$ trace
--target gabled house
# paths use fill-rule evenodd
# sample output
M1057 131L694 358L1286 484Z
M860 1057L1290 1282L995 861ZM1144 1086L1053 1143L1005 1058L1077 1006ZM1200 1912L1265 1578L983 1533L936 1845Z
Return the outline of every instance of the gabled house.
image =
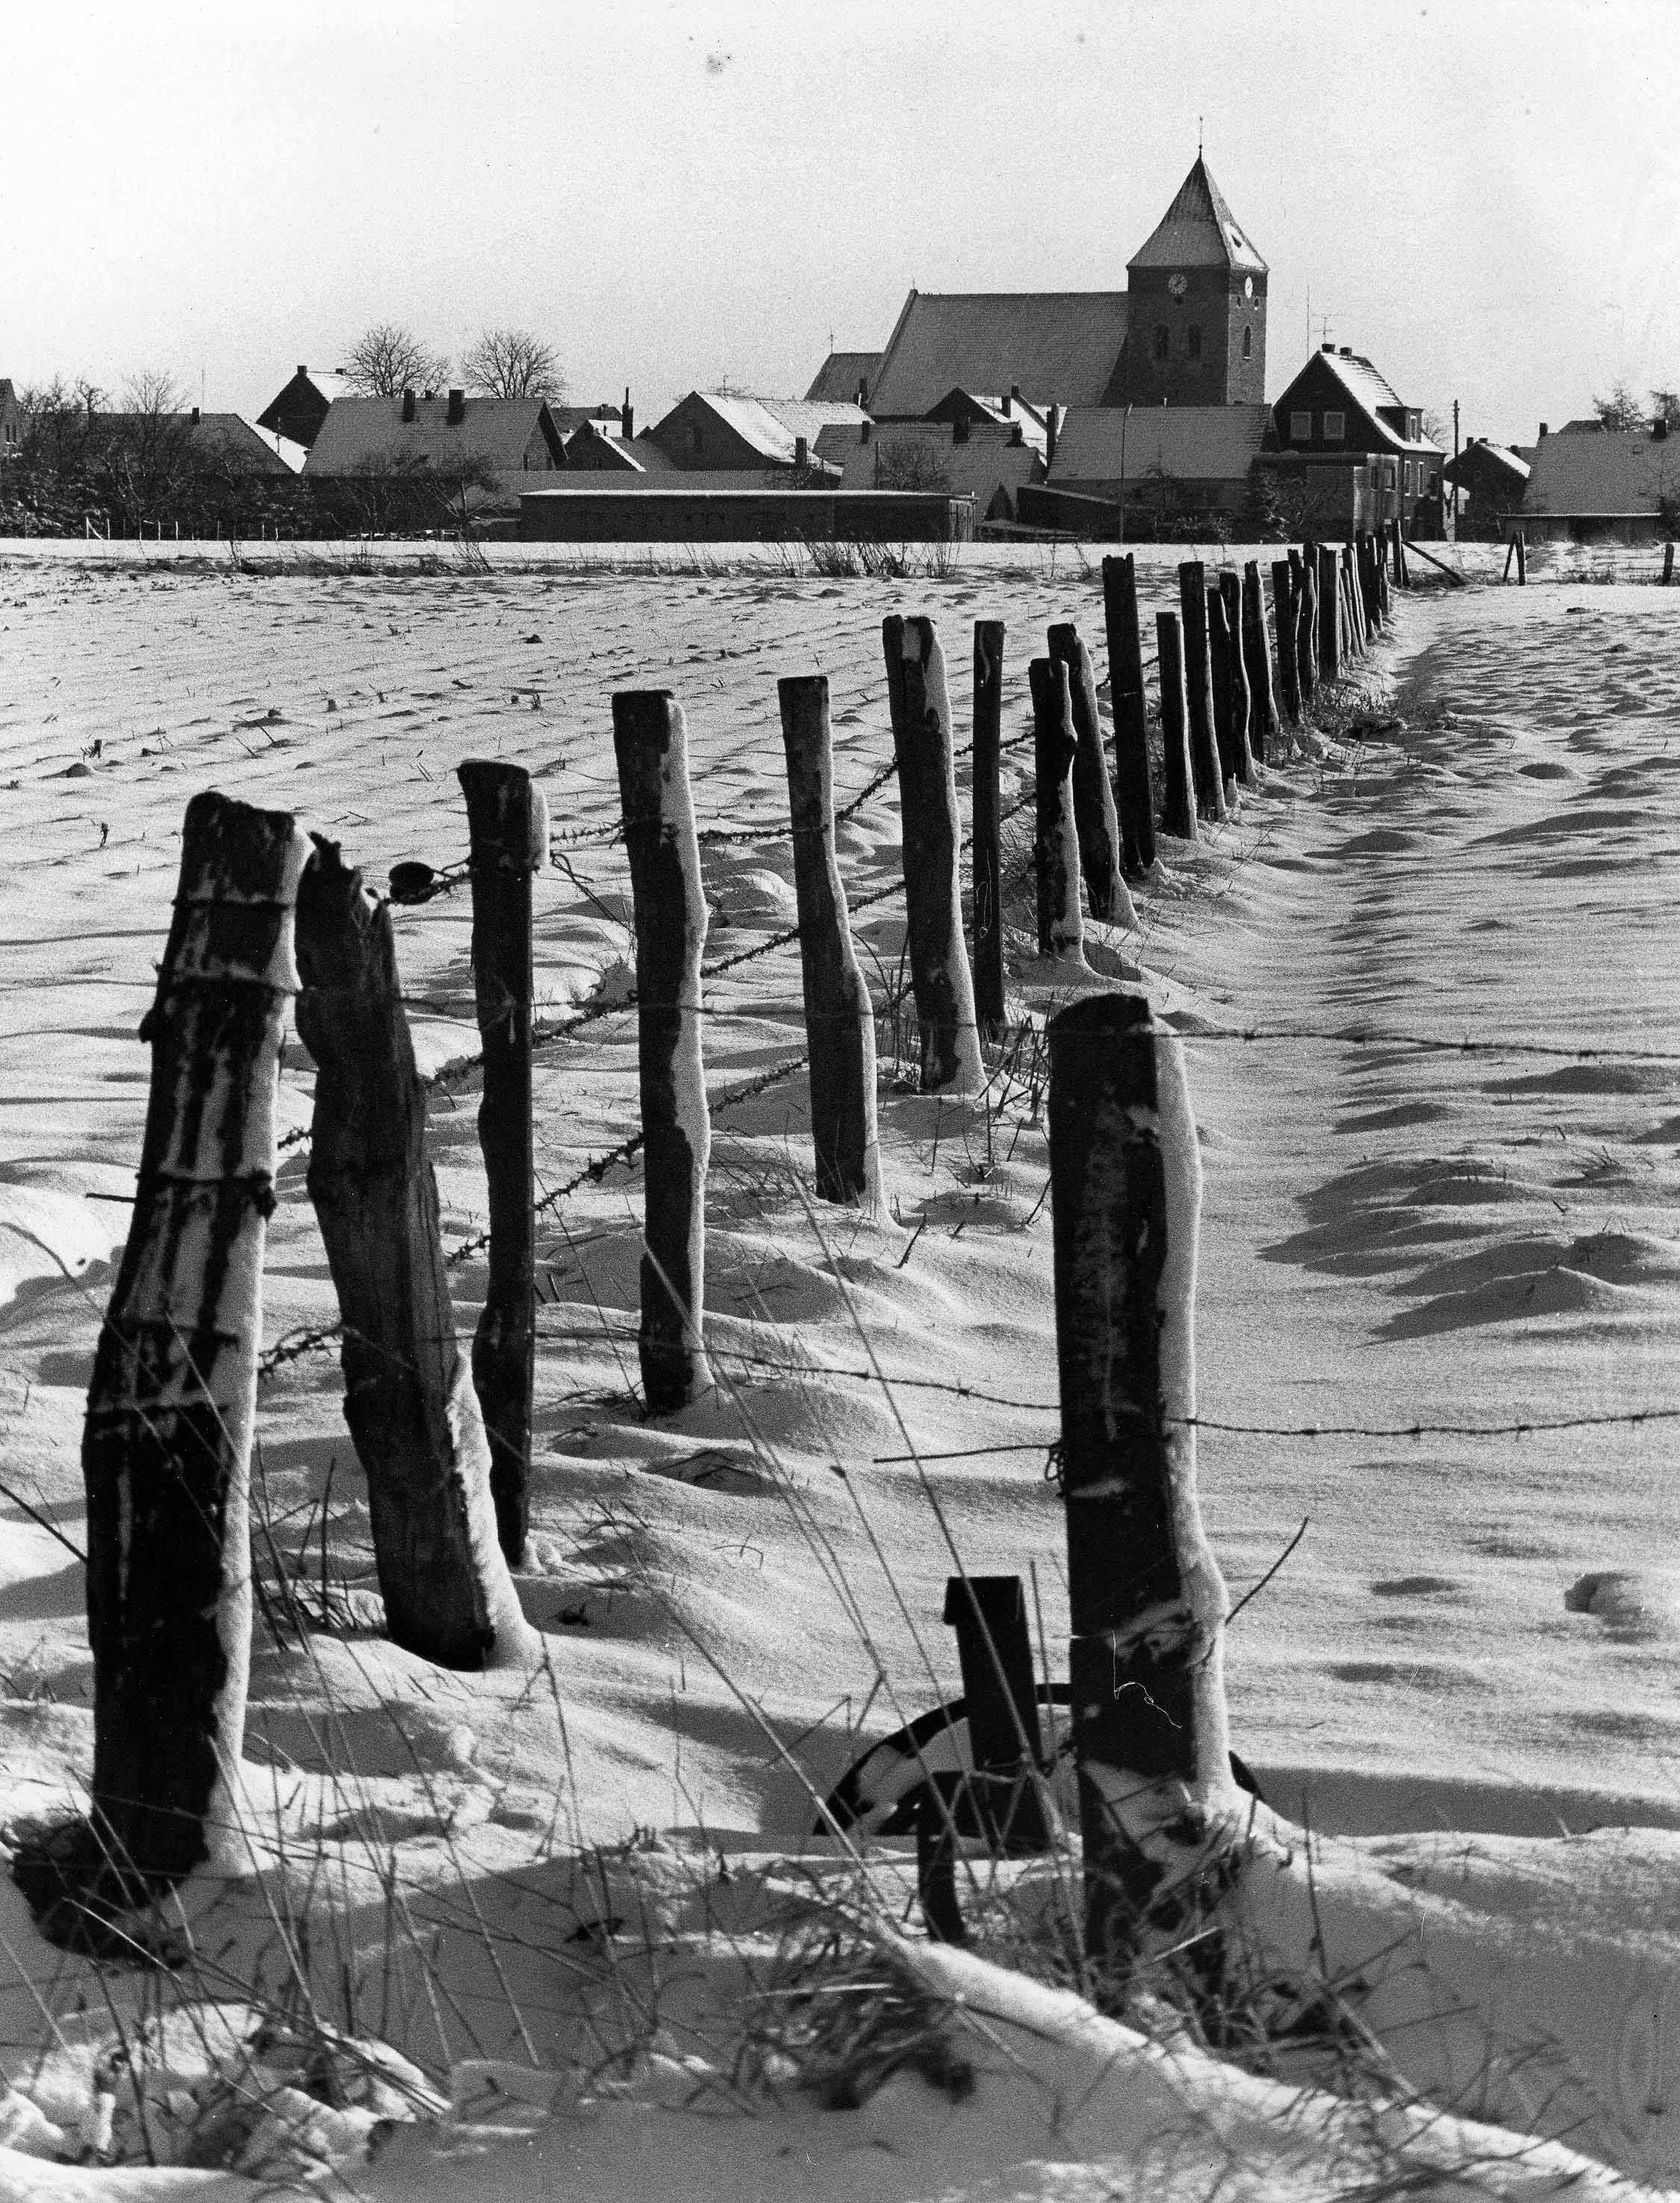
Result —
M630 437L622 433L620 422L588 419L576 426L564 439L565 464L568 471L612 472L640 475L676 471L665 452L647 436Z
M409 390L392 397L339 397L333 401L309 449L304 472L309 477L335 477L375 471L448 470L471 465L503 474L554 470L565 465L562 439L546 401L538 399L504 399L469 396L456 387L442 396Z
M805 394L806 401L818 403L853 402L867 410L883 357L880 351L834 351L829 355Z
M1531 471L1527 454L1483 438L1471 437L1457 457L1442 465L1442 481L1467 500L1459 511L1458 534L1466 536L1498 535L1501 516L1516 513L1522 506Z
M1634 543L1672 539L1680 533L1680 433L1671 432L1661 422L1635 430L1609 430L1595 422L1544 434L1536 446L1519 512L1528 539Z
M1005 441L1023 442L1045 456L1051 439L1052 408L1032 406L1023 399L1018 387L1004 395L979 395L963 389L953 389L923 416L928 422L949 425L954 428L990 428L1002 431ZM1058 420L1068 410L1065 407L1056 410Z
M1057 518L1040 499L1046 525L1079 528L1082 517L1074 500L1090 500L1099 509L1088 517L1105 533L1117 533L1117 515L1123 505L1127 535L1146 537L1162 531L1163 524L1218 515L1235 521L1248 500L1253 465L1270 439L1270 410L1262 403L1204 406L1168 405L1071 409L1059 424L1046 487L1069 500L1069 509Z
M808 469L813 464L817 436L825 427L860 427L867 416L855 404L755 398L732 393L696 391L689 393L646 433L675 468L686 471L763 473L768 470Z
M1128 305L1125 292L940 294L911 290L892 334L874 384L868 411L878 421L923 419L955 389L993 397L1017 393L1036 409L1100 404L1115 377L1126 338Z
M186 466L241 475L288 476L300 472L305 455L297 445L262 428L235 411L204 411L195 406L186 411L165 413L100 411L89 416L90 440L109 450L119 446L159 452L166 446L179 453Z
M27 417L10 378L0 378L0 464L18 458L27 429Z
M354 394L351 383L341 374L317 371L312 374L307 365L301 363L292 376L257 417L256 425L306 449L311 446L332 403L337 399Z
M1440 535L1442 451L1424 431L1421 410L1405 402L1367 357L1326 343L1307 362L1272 407L1276 446L1276 470L1280 484L1294 484L1304 508L1295 517L1312 531L1334 538L1399 519L1408 536Z
M1014 521L1021 487L1044 481L1045 467L1041 448L1025 440L1020 422L864 422L860 429L834 427L822 431L816 447L820 458L839 468L839 487L845 491L937 492L971 498L975 522Z

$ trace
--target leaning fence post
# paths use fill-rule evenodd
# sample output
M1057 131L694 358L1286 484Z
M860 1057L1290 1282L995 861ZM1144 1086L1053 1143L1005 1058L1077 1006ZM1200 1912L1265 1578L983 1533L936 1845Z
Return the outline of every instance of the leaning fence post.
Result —
M1153 800L1147 740L1146 698L1134 555L1129 553L1102 560L1105 628L1115 747L1115 780L1123 862L1129 871L1147 871L1155 860Z
M81 1450L87 1503L86 1598L93 1663L94 1751L90 1813L16 1859L19 1886L59 1940L174 1886L205 1857L234 1856L251 1621L249 1464L255 1404L265 1224L274 1205L277 1074L286 998L294 990L293 902L309 844L292 818L205 793L187 806L178 895L153 1004L139 1029L152 1050L150 1097L129 1234L95 1355Z
M1188 739L1182 642L1179 614L1164 611L1156 614L1161 721L1164 753L1164 831L1192 842L1198 838L1191 759Z
M1341 621L1341 594L1338 559L1334 546L1325 546L1318 547L1317 659L1319 676L1327 682L1333 682L1339 677L1341 667L1339 634Z
M1097 703L1094 673L1089 652L1072 623L1058 623L1048 628L1049 656L1067 665L1074 725L1078 747L1073 766L1074 803L1079 830L1082 870L1093 916L1131 926L1136 920L1125 883L1119 821Z
M1301 710L1301 691L1296 649L1298 614L1294 597L1294 570L1287 558L1272 563L1273 594L1277 668L1284 708L1292 724L1299 724Z
M1200 561L1182 562L1178 567L1188 701L1190 750L1198 810L1200 816L1221 819L1226 818L1223 764L1215 735L1208 635L1208 610L1205 565Z
M783 677L777 685L787 767L817 1194L833 1202L876 1202L879 1193L873 1004L857 960L834 846L829 698L826 676Z
M991 1039L1000 1036L1005 1020L1005 972L1001 871L999 765L1004 623L981 619L974 628L972 796L973 830L974 987L976 1013L983 1034Z
M1250 701L1249 729L1251 749L1255 760L1264 764L1278 724L1271 678L1271 654L1264 598L1258 561L1249 561L1244 567L1241 587L1241 655L1247 676Z
M1222 574L1219 587L1224 614L1229 647L1232 735L1237 777L1242 785L1253 783L1254 753L1252 743L1252 697L1244 652L1242 585L1241 576L1233 569Z
M1198 1933L1198 1911L1215 1899L1235 1806L1222 1671L1225 1586L1202 1529L1195 1487L1194 1304L1200 1168L1179 1041L1154 1025L1147 997L1121 992L1088 998L1051 1019L1049 1121L1063 1489L1068 1527L1071 1717L1084 1852L1087 1952L1112 1993L1158 1936L1181 1944Z
M1232 647L1222 588L1210 588L1206 601L1209 653L1214 733L1222 777L1227 784L1235 784L1241 778L1234 712L1234 694L1231 663Z
M710 1388L711 1379L703 1344L705 1182L710 1151L710 1121L703 1067L700 965L708 924L687 771L685 716L673 694L663 690L620 692L612 697L615 745L635 919L640 1084L645 1193L644 1249L640 1266L640 1360L646 1406L655 1415L677 1409Z
M1318 629L1317 572L1316 560L1302 560L1295 596L1296 633L1295 637L1296 667L1304 705L1312 703L1317 690L1317 643Z
M435 1176L427 1153L427 1102L402 1002L389 909L320 836L298 894L298 1031L316 1066L308 1184L339 1298L343 1329L344 1415L367 1480L375 1566L391 1639L405 1650L448 1668L472 1670L520 1648L528 1636L504 1563L492 1497L494 1469L486 1419L459 1352L442 1250Z
M1039 954L1083 962L1083 939L1079 842L1071 778L1078 744L1073 720L1069 671L1065 660L1039 658L1029 661L1029 675L1035 725L1035 859Z
M977 1091L984 1080L970 972L964 942L958 860L958 835L951 712L944 659L931 618L894 615L883 622L883 640L900 800L909 950L921 1045L921 1090Z
M532 875L547 864L546 804L522 766L470 759L457 769L468 810L473 913L471 956L483 1060L483 1087L477 1125L488 1183L489 1238L486 1296L473 1345L472 1373L491 1446L491 1484L500 1544L510 1566L522 1562L528 1526L530 1458L535 1359L535 1235L532 1044L533 953Z

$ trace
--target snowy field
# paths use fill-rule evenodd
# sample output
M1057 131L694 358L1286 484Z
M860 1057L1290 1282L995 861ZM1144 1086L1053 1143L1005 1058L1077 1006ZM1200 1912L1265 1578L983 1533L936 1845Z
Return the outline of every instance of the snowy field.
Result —
M1527 588L1400 599L1392 636L1358 670L1372 693L1362 735L1269 772L1090 960L1108 978L1141 973L1185 1043L1204 1147L1198 1325L1202 1505L1235 1599L1294 1550L1235 1620L1225 1660L1237 1745L1270 1806L1312 1832L1330 1947L1319 1955L1340 1987L1364 1972L1391 2116L1305 2090L1330 2076L1148 2044L1040 1984L920 1942L912 1858L890 1844L864 1872L811 1838L820 1795L869 1741L958 1689L954 1639L940 1621L952 1542L970 1571L1029 1575L1055 1674L1065 1673L1062 1512L1046 1450L1057 1433L1041 1074L1028 1048L975 1107L922 1098L892 1076L914 1034L888 1000L901 987L901 899L858 911L877 995L883 1213L812 1214L797 946L781 945L708 983L707 1068L715 1118L707 1273L718 1392L651 1426L635 1396L636 1272L642 1188L634 1162L589 1167L637 1130L634 1013L606 1015L542 1050L536 1071L541 1310L531 1560L517 1588L547 1657L532 1673L442 1674L392 1647L379 1629L364 1495L331 1346L309 1344L337 1315L299 1143L283 1153L264 1312L258 1568L280 1614L325 1626L258 1628L245 1774L262 1871L187 1893L186 1964L161 1986L63 1958L0 1887L0 2199L259 2192L245 2175L402 2195L1287 2196L1627 2192L1559 2145L1541 2149L1459 2123L1485 2117L1680 2185L1680 1567L1671 1549L1680 1438L1680 1030L1674 1007L1677 599L1645 586L1657 554L1536 555ZM106 561L104 546L0 562L0 1824L62 1811L91 1763L80 1427L145 1105L149 1001L190 794L216 788L298 813L376 883L402 859L465 855L456 765L470 755L528 764L545 791L561 863L536 885L540 1015L609 1001L627 978L610 697L669 685L687 709L710 905L710 963L790 926L794 912L775 679L825 671L843 805L892 755L880 623L903 610L940 623L966 732L970 623L1006 621L1005 742L1028 733L1028 658L1075 617L1104 667L1096 572L1076 553L960 552L952 571L888 582L696 548L612 569L374 546L377 569L268 552L257 570ZM823 2109L808 2043L777 2017L811 1919L880 1996L881 1945L854 1926L907 1917L893 2006L951 2033L971 2070L966 2088L911 2060L857 2108ZM472 1077L448 1067L476 1052L465 892L394 913L451 1249L484 1228ZM892 781L839 834L854 904L899 878ZM1051 1866L1008 1870L977 1944L1025 1956L1060 1887ZM285 2045L323 2029L404 2053L327 2088L286 2068ZM1011 1001L1023 1019L1058 999L1032 956L1025 819L1016 821ZM1145 632L1175 602L1173 553L1140 554ZM310 1073L300 1045L282 1066L281 1135L308 1125ZM480 1253L451 1272L469 1335L484 1289ZM1004 756L1005 809L1029 787L1030 743ZM147 2149L170 2170L55 2166ZM1496 576L1498 546L1446 553Z

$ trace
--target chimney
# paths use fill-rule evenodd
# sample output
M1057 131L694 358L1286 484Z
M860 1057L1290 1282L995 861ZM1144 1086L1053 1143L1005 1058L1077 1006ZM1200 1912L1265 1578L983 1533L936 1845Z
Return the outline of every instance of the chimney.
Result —
M1340 346L1340 356L1345 357L1353 357L1352 347L1347 346Z
M1002 409L1006 417L1011 416L1014 409L1022 404L1022 396L1020 386L1011 384L1008 399L1005 403Z
M1012 425L1011 436L1009 440L1011 447L1019 447L1024 443L1023 423L1017 420Z
M411 387L404 388L402 394L401 419L405 423L412 423L416 416L416 393Z
M463 388L451 387L448 393L446 420L447 425L455 426L459 425L464 418L465 402L465 393Z
M632 440L634 434L634 414L628 386L625 388L622 416L622 434L626 440Z
M809 468L809 440L802 434L794 438L793 464L795 470L804 471Z
M873 423L866 418L860 426L860 443L866 445L870 442Z
M1321 345L1321 351L1325 353L1334 355L1336 348L1334 343L1326 341Z
M1052 397L1046 408L1046 463L1047 467L1054 462L1059 428L1059 410L1057 401Z
M1653 441L1660 442L1666 440L1669 434L1669 426L1665 418L1657 417L1652 423L1651 434Z
M1542 421L1539 425L1538 434L1539 440L1545 440L1548 434L1548 425Z
M298 378L307 378L309 370L306 363L299 363L297 368L297 375Z
M860 376L858 383L856 401L859 409L864 410L867 407L869 394L869 384L866 377Z

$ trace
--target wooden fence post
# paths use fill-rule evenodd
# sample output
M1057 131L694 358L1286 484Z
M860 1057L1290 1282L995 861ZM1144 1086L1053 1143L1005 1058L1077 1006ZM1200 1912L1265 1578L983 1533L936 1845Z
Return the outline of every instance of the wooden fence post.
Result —
M1163 831L1192 842L1198 838L1191 754L1189 747L1183 654L1180 615L1162 611L1156 615L1161 720L1164 754Z
M1134 555L1105 558L1102 565L1106 638L1115 744L1116 785L1124 865L1129 872L1146 872L1155 861L1154 811L1147 729L1147 708Z
M317 1067L307 1179L339 1303L343 1326L344 1415L367 1480L375 1566L392 1639L405 1650L451 1668L473 1669L518 1647L528 1636L505 1567L493 1501L494 1468L486 1420L459 1352L441 1245L436 1179L426 1150L427 1106L401 997L390 913L331 843L316 836L316 853L298 888L297 941L303 983L296 1023Z
M1241 655L1247 673L1250 701L1250 747L1255 761L1264 763L1278 729L1271 670L1271 649L1264 596L1258 560L1246 563L1241 581Z
M978 1819L991 1844L1005 1857L1041 1853L1048 1845L1041 1783L1045 1770L1033 1651L1020 1575L959 1575L948 1578L942 1619L957 1632L964 1699L973 1769L970 1787Z
M1031 660L1028 672L1034 715L1036 783L1035 851L1039 955L1084 960L1079 842L1071 778L1078 743L1073 720L1069 670L1065 660L1040 658Z
M1214 729L1212 684L1209 654L1207 599L1205 567L1200 561L1186 561L1178 565L1191 756L1198 811L1202 817L1223 819L1227 815L1223 793L1223 770Z
M1229 657L1232 736L1238 782L1246 786L1253 784L1254 756L1252 738L1253 700L1244 653L1242 586L1241 574L1231 569L1222 575L1219 588L1223 608Z
M486 1296L472 1350L472 1373L491 1447L491 1485L501 1548L510 1566L522 1562L528 1526L530 1458L535 1356L535 1246L532 1042L533 951L532 876L547 864L546 804L523 767L492 761L467 760L457 770L468 811L473 914L471 954L484 1069L478 1127L488 1185L489 1240Z
M634 906L640 1094L645 1193L645 1248L640 1264L640 1359L647 1409L655 1415L679 1409L710 1387L711 1380L703 1344L705 1183L710 1150L710 1118L704 1079L700 965L708 924L687 771L686 722L681 706L669 690L616 693L612 699L615 747Z
M1287 558L1272 563L1272 577L1277 668L1284 708L1292 724L1299 723L1301 713L1301 691L1296 649L1298 612L1294 597L1294 570Z
M295 987L293 901L309 845L291 817L203 793L187 806L178 893L153 1002L139 1029L152 1050L150 1095L129 1234L96 1351L81 1449L87 1505L86 1599L93 1672L94 1747L90 1815L19 1853L13 1869L20 1887L55 1940L97 1945L96 1922L173 1887L204 1858L233 1854L251 1625L249 1468L261 1326L262 1262L275 1168L274 1103L286 1001Z
M1327 545L1317 549L1318 580L1318 604L1317 668L1320 677L1326 682L1335 682L1341 674L1341 658L1339 632L1341 623L1341 610L1339 564L1335 548Z
M1294 602L1296 619L1295 659L1304 706L1312 702L1316 693L1318 622L1317 559L1301 561Z
M970 975L963 935L958 858L959 842L950 705L943 656L931 618L889 615L883 623L883 640L900 800L909 950L921 1045L921 1091L977 1091L984 1079Z
M782 678L778 689L787 768L804 998L810 1060L809 1080L817 1194L829 1202L875 1202L880 1196L873 1004L857 960L834 840L831 733L828 678L818 675Z
M999 620L981 620L974 626L972 798L973 829L974 989L976 1013L983 1035L994 1040L1001 1034L1005 1019L1005 974L1000 840L999 753L1005 625Z
M1519 527L1515 537L1518 576L1518 586L1524 586L1526 580L1526 546L1524 535Z
M1211 706L1215 740L1222 777L1226 783L1234 783L1239 779L1234 727L1229 640L1222 588L1212 587L1207 590L1206 605Z
M1061 622L1048 628L1049 656L1067 665L1074 727L1078 746L1073 766L1074 803L1079 830L1082 870L1093 916L1130 926L1136 921L1124 880L1119 821L1096 697L1094 673L1089 652L1073 623Z
M1222 1861L1237 1823L1222 1671L1225 1587L1201 1527L1195 1491L1194 1299L1200 1168L1179 1041L1153 1025L1147 997L1117 992L1087 999L1051 1019L1049 1122L1064 1494L1068 1524L1071 1717L1083 1840L1088 1953L1112 1998L1158 1938L1183 1942L1217 1899Z
M1671 540L1665 543L1661 578L1661 585L1665 587L1672 585L1675 564L1675 544Z

